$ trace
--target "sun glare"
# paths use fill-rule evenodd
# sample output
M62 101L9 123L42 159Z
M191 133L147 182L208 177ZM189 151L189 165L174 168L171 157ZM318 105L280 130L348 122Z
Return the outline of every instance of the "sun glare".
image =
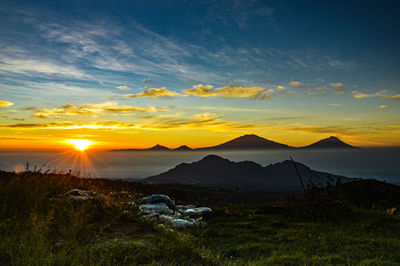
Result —
M89 140L77 139L71 139L67 142L75 146L75 149L82 151L83 151L89 147L92 143L93 142Z

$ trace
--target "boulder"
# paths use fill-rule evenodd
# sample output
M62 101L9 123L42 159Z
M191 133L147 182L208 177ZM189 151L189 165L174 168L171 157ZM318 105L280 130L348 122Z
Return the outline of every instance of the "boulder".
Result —
M192 227L200 225L195 221L191 221L183 219L173 219L170 221L171 227L173 227L179 229L184 229L188 227Z
M153 194L153 195L139 199L137 200L138 204L152 204L163 203L167 205L170 209L174 210L175 208L175 202L170 199L171 198L166 195L162 194Z
M186 216L193 217L199 217L207 213L211 213L212 211L212 209L208 207L199 207L197 208L190 208L183 210L182 209L182 214Z
M164 203L156 203L154 204L144 204L139 206L140 211L144 213L145 214L151 214L155 213L162 214L173 214L174 212L173 210L169 209L169 207Z
M159 194L153 194L151 196L139 199L137 202L139 206L139 209L142 213L144 219L154 221L168 225L173 228L180 229L184 229L190 227L203 227L206 225L202 220L202 215L212 212L212 209L208 207L197 207L194 205L179 205L175 206L175 202L170 199L167 195Z

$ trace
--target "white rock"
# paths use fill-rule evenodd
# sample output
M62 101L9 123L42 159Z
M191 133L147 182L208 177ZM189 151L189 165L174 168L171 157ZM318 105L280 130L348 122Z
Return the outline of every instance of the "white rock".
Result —
M72 196L71 194L70 198L76 200L83 200L84 201L92 198L93 197L83 196Z
M196 226L196 223L194 222L182 219L172 219L170 222L171 226L175 228L182 229L186 229L184 228Z
M146 214L158 213L161 214L173 214L174 212L173 210L169 209L167 205L164 203L158 203L154 204L146 204L139 206L140 211L141 211Z
M198 217L204 215L204 214L212 212L212 209L208 207L199 207L197 208L190 208L182 211L182 214L191 217Z

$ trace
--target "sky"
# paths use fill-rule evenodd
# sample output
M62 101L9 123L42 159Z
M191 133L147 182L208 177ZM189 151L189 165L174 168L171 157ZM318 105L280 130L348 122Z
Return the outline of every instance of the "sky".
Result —
M97 148L149 147L158 143L172 148L185 144L191 147L211 146L245 134L256 134L271 140L295 146L302 146L333 135L355 146L400 146L400 3L396 1L188 1L12 1L2 0L0 6L0 149L49 149L66 147L69 139L87 139L95 142Z

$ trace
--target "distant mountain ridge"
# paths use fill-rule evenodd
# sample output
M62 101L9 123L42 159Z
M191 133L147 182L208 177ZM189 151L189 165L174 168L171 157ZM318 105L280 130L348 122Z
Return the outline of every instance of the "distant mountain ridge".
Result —
M310 145L302 147L301 148L317 149L332 148L336 149L347 148L358 148L353 146L352 146L342 141L339 138L332 136L331 137L318 141Z
M172 150L179 151L189 151L193 150L193 149L185 145L183 145L179 147Z
M231 140L218 145L207 147L197 148L193 149L185 145L179 147L174 149L169 148L158 144L150 148L144 149L127 149L113 150L116 151L203 151L214 150L218 151L229 150L259 150L282 149L338 149L357 148L346 143L342 141L338 138L333 136L321 140L307 146L301 147L295 147L280 143L272 141L254 134L247 134Z
M297 174L292 161L287 160L264 167L257 163L249 161L234 162L215 155L209 155L196 162L189 163L182 163L173 168L161 174L143 179L147 183L166 183L185 184L205 186L215 186L223 188L237 188L257 190L300 190L300 185ZM344 182L352 181L351 178L313 170L303 164L295 162L302 178L303 183L307 185L312 182L317 185L324 186L329 181L334 183L339 179Z
M126 149L112 150L115 151L167 151L172 150L167 147L157 144L155 146L148 148L143 149L137 148L130 148Z
M254 134L247 134L249 135L244 135L234 139L215 146L200 148L196 150L223 150L246 149L281 149L294 148L287 145L272 141L258 136Z

